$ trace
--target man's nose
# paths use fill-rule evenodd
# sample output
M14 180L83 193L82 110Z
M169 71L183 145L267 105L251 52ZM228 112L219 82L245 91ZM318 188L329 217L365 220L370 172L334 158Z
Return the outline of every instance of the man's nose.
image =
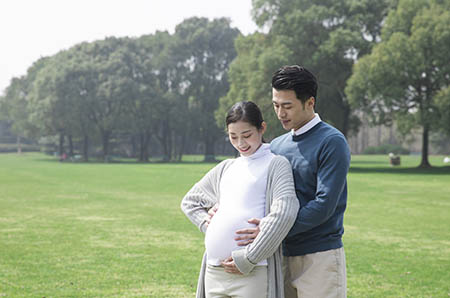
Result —
M279 108L277 112L278 119L279 118L281 118L285 116L285 113L283 109L281 108Z

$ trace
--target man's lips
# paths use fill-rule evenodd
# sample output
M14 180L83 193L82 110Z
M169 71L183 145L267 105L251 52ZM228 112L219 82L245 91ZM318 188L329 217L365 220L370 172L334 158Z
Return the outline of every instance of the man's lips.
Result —
M240 151L242 152L246 152L251 148L249 147L245 149L243 149L239 148Z
M289 120L281 120L280 118L281 123L285 125L291 121Z

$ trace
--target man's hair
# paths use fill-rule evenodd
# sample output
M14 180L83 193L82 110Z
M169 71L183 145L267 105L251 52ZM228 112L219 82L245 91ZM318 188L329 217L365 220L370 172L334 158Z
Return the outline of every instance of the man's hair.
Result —
M314 75L309 71L305 68L297 65L293 65L291 66L283 66L273 74L272 81L272 87L278 90L293 90L295 93L297 98L304 104L310 97L314 97L317 102L317 98L316 98L318 86L317 81Z

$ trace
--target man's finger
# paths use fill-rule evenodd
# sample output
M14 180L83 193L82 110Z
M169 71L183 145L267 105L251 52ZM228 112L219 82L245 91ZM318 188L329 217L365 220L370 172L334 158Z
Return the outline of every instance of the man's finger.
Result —
M245 235L241 235L234 238L235 241L246 240L250 239L254 239L256 235L254 234L243 234Z
M248 220L248 223L255 224L255 225L259 225L260 223L260 219L254 218L252 218Z
M244 241L240 241L236 244L239 246L245 246L253 242L255 240L251 239L250 240Z
M241 229L236 231L236 234L252 234L257 232L258 228L248 228L246 229Z

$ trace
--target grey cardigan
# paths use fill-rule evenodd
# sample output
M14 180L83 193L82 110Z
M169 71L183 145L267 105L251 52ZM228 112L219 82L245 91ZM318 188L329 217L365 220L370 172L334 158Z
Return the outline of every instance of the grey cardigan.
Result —
M260 232L254 242L241 249L232 252L232 256L237 267L244 275L252 271L256 264L265 259L268 261L268 298L284 298L284 284L282 272L282 261L281 243L294 223L299 207L299 203L295 191L291 165L285 157L275 156L269 166L266 191L266 213L259 226ZM202 232L206 232L205 224L208 210L220 201L219 185L222 175L235 159L229 159L220 163L212 169L197 183L190 189L181 202L181 208L186 215ZM197 298L205 298L204 279L206 264L206 252L203 257L197 288Z

